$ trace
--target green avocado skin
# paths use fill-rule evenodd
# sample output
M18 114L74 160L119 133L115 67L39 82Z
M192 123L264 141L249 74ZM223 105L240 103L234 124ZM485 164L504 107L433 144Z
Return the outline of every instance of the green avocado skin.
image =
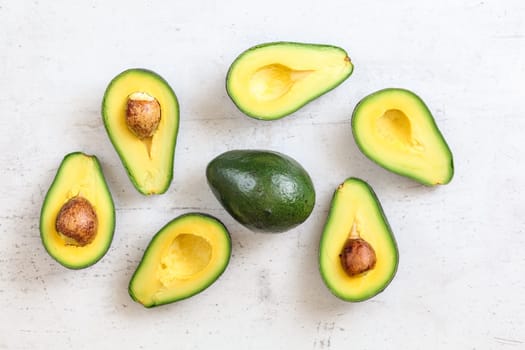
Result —
M295 160L279 152L260 150L232 150L218 156L209 163L206 170L207 181L214 195L231 216L244 226L256 232L284 232L304 222L312 212L315 202L315 190L310 177L304 168Z

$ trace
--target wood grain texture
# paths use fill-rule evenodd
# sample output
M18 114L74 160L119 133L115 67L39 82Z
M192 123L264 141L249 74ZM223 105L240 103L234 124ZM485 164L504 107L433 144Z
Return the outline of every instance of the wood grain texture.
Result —
M51 2L0 0L0 179L2 183L0 217L0 349L166 348L189 349L231 348L242 349L339 349L349 346L364 349L501 348L516 349L525 347L525 216L525 137L525 88L525 4L520 0L450 1L319 1L209 2L90 1L81 3L59 0ZM317 269L317 246L334 188L348 176L363 177L376 190L398 241L401 259L397 276L385 292L367 302L349 305L332 296L322 282ZM100 115L101 98L108 82L118 73L130 67L145 67L160 73L172 86L181 104L181 124L175 158L174 180L166 195L145 198L133 188L105 132ZM355 66L354 74L341 86L287 118L273 122L262 122L243 116L226 96L224 79L230 63L240 52L258 43L285 40L332 44L346 48ZM309 221L292 231L278 235L253 234L232 220L216 201L207 186L204 173L207 162L219 153L236 148L274 149L296 158L310 173L317 191L317 204ZM370 92L387 87L410 88L425 100L455 155L456 175L449 185L432 189L390 173L370 162L358 151L350 132L350 116L356 103ZM215 215L225 223L233 235L233 257L225 273L212 287L189 300L147 311L130 300L126 287L150 237L171 218L193 210ZM48 257L39 238L38 223L41 204L63 155L76 150L96 154L101 162L117 207L115 239L107 255L96 266L80 271L67 270Z

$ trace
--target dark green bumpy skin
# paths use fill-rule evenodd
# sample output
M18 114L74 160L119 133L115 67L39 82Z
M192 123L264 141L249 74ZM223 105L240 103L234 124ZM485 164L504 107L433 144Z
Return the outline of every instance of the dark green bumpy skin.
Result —
M295 160L278 152L258 150L233 150L219 155L208 164L206 171L208 183L215 196L232 217L249 229L259 232L284 232L304 222L312 212L315 202L315 190L310 177L303 167Z

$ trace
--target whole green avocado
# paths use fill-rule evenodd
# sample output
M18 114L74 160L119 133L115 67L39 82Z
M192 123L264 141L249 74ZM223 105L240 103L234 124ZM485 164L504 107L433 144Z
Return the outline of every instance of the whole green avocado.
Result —
M232 150L219 155L208 164L206 171L207 181L214 195L233 218L246 227L257 232L284 232L304 222L312 212L315 202L315 190L309 174L298 162L288 156L274 151L258 150Z

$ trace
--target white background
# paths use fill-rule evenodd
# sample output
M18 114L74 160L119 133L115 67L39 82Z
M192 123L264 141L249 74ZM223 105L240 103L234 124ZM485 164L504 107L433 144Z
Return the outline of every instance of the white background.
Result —
M75 1L0 1L0 184L0 349L124 348L229 349L521 349L525 348L525 162L525 4L521 1L258 1ZM336 299L324 286L317 268L317 247L333 190L349 175L367 179L380 199L400 247L400 265L395 279L384 292L368 302L353 304ZM181 119L172 184L166 195L142 197L131 184L105 132L100 115L101 98L108 83L118 73L130 67L144 67L158 72L171 84L181 103ZM338 88L286 118L270 123L245 117L226 96L224 79L229 65L240 52L258 43L281 40L333 44L346 49L356 67L352 76ZM318 194L313 215L300 227L279 235L254 234L235 222L218 204L205 182L205 164L221 152L238 148L275 149L296 158L311 174ZM355 104L365 95L387 86L412 89L426 101L453 152L457 172L451 184L431 189L381 169L359 153L351 134L350 117ZM223 276L203 293L181 302L148 310L130 300L126 286L151 236L171 218L190 211L203 211L221 219L231 231L233 242L232 260ZM67 270L46 255L39 236L38 221L43 198L64 155L75 150L98 155L116 203L116 232L110 251L96 266L80 271Z

